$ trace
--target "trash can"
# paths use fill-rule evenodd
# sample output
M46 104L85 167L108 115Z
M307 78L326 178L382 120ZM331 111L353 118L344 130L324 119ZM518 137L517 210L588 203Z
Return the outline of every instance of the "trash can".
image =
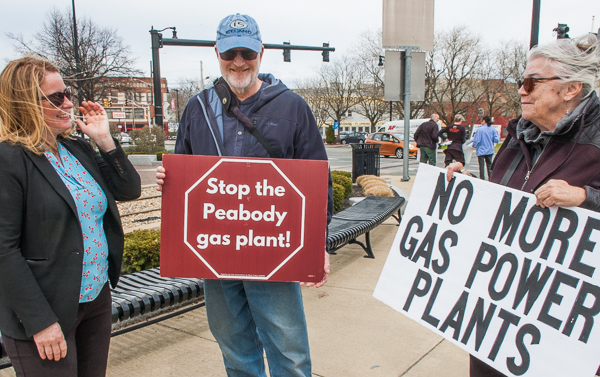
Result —
M373 175L380 176L380 155L379 151L381 144L359 144L351 143L352 151L352 182L354 183L359 176L364 175Z

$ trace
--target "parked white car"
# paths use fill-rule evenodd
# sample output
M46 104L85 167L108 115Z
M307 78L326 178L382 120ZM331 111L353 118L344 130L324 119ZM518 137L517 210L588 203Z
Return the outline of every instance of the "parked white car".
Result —
M120 137L120 142L123 143L130 143L131 141L131 139L130 135L124 132L121 132Z

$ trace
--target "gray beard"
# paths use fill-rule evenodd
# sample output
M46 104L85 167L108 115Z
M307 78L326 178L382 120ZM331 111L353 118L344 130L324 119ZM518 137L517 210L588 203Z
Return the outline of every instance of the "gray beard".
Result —
M221 72L222 76L227 83L233 91L240 94L244 94L251 90L256 82L260 69L260 61L257 65L256 70L246 79L240 83L239 80L234 80L230 79L230 74L222 71L224 70L221 67Z

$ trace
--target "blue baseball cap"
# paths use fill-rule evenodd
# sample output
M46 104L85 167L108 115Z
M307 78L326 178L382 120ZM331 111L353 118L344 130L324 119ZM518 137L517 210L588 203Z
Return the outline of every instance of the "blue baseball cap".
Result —
M262 42L259 28L255 20L250 16L238 13L225 17L220 23L217 32L216 42L217 50L221 53L234 48L246 48L254 51L260 54L262 47Z

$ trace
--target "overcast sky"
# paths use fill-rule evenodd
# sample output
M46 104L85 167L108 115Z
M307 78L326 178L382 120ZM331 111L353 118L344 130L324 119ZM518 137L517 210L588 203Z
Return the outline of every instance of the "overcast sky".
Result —
M76 1L76 18L92 18L97 25L116 28L125 45L130 45L132 57L137 58L137 66L148 76L151 62L150 28L160 29L172 26L177 28L179 38L188 39L215 40L217 23L226 15L239 12L251 15L259 24L264 43L281 43L285 40L298 45L320 46L327 41L337 51L330 54L331 60L347 52L362 31L382 28L382 0L255 0L233 1L200 0L144 1L122 0ZM435 32L464 24L474 33L480 34L488 47L496 47L503 41L514 39L529 43L533 0L435 0ZM4 67L7 60L17 58L12 41L6 36L7 32L20 33L27 37L40 30L52 8L71 9L71 0L18 0L4 2L0 16L0 70ZM600 0L541 0L541 11L539 41L543 43L555 39L552 30L559 23L569 24L571 37L592 31L592 16L596 16L594 32L600 27ZM220 74L213 49L202 47L177 47L167 46L160 50L161 76L167 78L169 87L177 87L180 78L200 78L200 61L204 61L204 76L218 77ZM281 50L265 50L261 71L272 73L293 88L295 80L313 75L322 63L320 52L292 51L292 63L284 63ZM165 31L164 37L171 38L171 31Z

